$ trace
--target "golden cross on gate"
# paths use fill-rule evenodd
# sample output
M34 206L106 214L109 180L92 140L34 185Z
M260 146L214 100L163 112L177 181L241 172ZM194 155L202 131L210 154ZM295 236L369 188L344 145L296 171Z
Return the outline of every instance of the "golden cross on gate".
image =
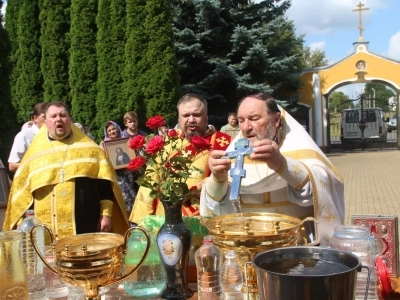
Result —
M359 35L359 42L363 42L362 30L363 32L364 30L362 26L362 11L369 10L369 8L361 8L365 5L360 2L359 3L357 6L359 8L351 10L354 12L357 11L359 12L359 24L358 28L360 32Z

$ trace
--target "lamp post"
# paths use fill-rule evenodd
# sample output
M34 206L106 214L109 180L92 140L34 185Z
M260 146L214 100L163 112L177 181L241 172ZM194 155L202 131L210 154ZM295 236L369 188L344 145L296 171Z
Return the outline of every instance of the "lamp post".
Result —
M373 106L375 109L375 89L373 88L371 88L373 92Z

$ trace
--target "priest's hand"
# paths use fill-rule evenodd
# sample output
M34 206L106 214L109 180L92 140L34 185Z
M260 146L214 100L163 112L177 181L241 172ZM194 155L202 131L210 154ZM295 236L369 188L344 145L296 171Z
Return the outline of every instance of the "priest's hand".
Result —
M279 147L277 143L269 139L265 139L263 140L259 140L254 142L253 147L253 151L250 155L250 158L254 160L263 161L267 164L269 168L275 171L279 170L282 166L284 159L282 155L279 150Z
M112 228L112 226L111 217L107 216L100 216L99 220L98 227L99 232L110 232Z
M210 154L208 160L208 164L211 172L216 180L221 182L226 180L228 176L228 172L231 168L231 160L228 158L220 158L222 157L226 157L226 151L220 150L213 150Z

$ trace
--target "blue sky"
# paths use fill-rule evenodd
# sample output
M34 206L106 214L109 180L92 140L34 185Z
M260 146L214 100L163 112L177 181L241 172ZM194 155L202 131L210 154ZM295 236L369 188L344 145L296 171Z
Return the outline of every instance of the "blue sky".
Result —
M359 12L352 12L352 9L356 9L359 2L365 5L362 7L370 9L362 12L362 24L364 29L363 33L364 41L369 42L369 51L400 61L400 18L398 17L400 12L400 0L292 0L292 6L287 12L287 17L294 22L297 34L305 34L306 46L322 49L326 53L326 57L333 63L342 59L352 53L353 47L353 43L358 41L359 32L358 28L359 16ZM339 89L352 98L355 98L357 94L361 93L364 88L364 84L352 84Z
M400 13L400 0L292 0L292 5L286 14L288 18L294 22L297 34L304 34L305 38L306 46L322 49L326 53L326 57L333 63L342 59L352 53L353 43L358 41L359 32L358 28L359 16L358 12L352 12L357 6L360 1L364 4L364 8L370 9L362 12L362 18L364 31L363 36L365 41L369 42L369 51L400 61L400 18L398 17ZM364 84L353 84L339 89L352 98L363 91ZM6 4L5 2L2 9L3 15ZM254 0L257 2L261 0Z

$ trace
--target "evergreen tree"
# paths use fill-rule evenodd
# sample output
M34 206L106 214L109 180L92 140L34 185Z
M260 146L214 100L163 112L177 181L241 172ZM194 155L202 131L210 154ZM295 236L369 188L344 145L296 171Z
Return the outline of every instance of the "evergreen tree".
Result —
M147 45L149 38L145 33L144 26L144 20L146 19L147 15L145 7L146 5L146 0L134 0L126 2L126 42L124 56L125 65L123 72L123 89L126 105L125 110L134 110L138 114L140 126L141 128L145 121L146 115L146 111L143 91L140 87L138 79L147 69L148 66L144 65L142 59L144 56L147 49Z
M75 121L83 123L95 119L96 113L96 101L97 91L96 87L97 75L96 39L97 29L96 23L97 7L97 0L71 0L71 28L70 32L71 42L70 54L69 75L69 80L71 91L71 102L72 104L71 113Z
M176 50L183 93L194 92L203 94L209 100L211 116L217 112L224 120L227 116L220 113L221 103L226 111L235 110L239 99L245 95L256 92L274 92L279 98L288 97L299 88L300 80L291 75L300 70L303 38L295 36L293 24L283 17L284 13L290 6L290 1L279 1L267 0L256 3L252 1L238 0L194 0L180 1L173 1L175 12L174 27L175 25Z
M97 96L96 104L97 112L95 123L96 125L92 127L92 131L98 133L97 136L103 137L103 126L107 120L113 120L121 124L123 115L126 111L126 105L124 95L122 91L123 78L122 73L124 66L125 36L126 19L125 12L125 0L116 0L112 1L99 1L97 20L98 29L96 46L98 63Z
M7 165L8 158L12 145L14 137L17 131L16 120L16 112L12 104L11 100L10 77L10 69L11 43L8 37L8 35L3 25L4 21L3 15L0 14L0 90L0 117L2 121L0 124L0 132L2 132L0 140L0 158L4 165ZM4 2L0 1L0 9L2 6Z
M36 103L43 102L43 79L40 67L41 52L39 42L40 31L39 20L39 8L36 1L25 1L21 7L18 20L18 33L17 38L19 50L19 58L17 62L18 69L20 70L20 75L16 83L16 87L20 94L20 112L19 119L26 121L27 119L26 110L34 106Z
M70 46L68 35L70 28L70 8L71 0L39 0L39 4L40 14L39 18L41 31L40 42L42 54L41 63L41 67L44 83L44 102L48 102L56 100L64 101L68 105L70 105L68 70L68 53Z
M169 0L147 0L146 9L147 14L144 25L145 34L148 38L147 48L140 64L147 67L145 72L141 74L137 81L146 101L146 117L162 113L164 117L169 123L176 122L176 103L180 95L178 67L175 56L174 47L174 41L172 27L172 8Z
M15 0L7 3L6 12L6 29L11 48L10 57L9 56L10 62L9 71L11 91L11 97L13 105L17 111L23 111L23 108L21 106L21 91L17 87L16 83L19 77L21 72L18 68L17 64L20 54L18 44L18 28L19 12L24 0ZM21 121L28 116L22 113L19 121ZM28 114L28 111L25 110L25 113Z

